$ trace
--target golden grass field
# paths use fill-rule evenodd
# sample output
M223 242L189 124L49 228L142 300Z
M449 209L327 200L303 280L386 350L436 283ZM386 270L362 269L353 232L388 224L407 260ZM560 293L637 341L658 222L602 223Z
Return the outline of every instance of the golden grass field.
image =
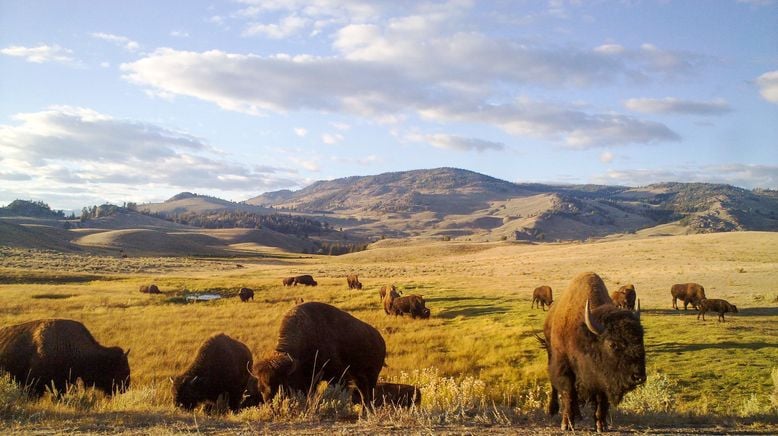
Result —
M649 380L645 387L630 394L613 414L613 428L622 431L696 432L719 431L778 432L778 233L743 232L700 235L621 239L587 243L547 244L384 241L362 252L336 257L272 253L265 257L223 258L118 258L0 248L0 326L54 316L82 321L102 345L131 348L132 389L113 400L88 391L34 401L20 400L8 385L0 389L0 430L17 432L58 431L168 433L199 431L236 433L267 432L505 432L550 432L558 429L559 417L549 418L542 413L547 394L546 357L533 334L541 333L545 312L530 307L532 289L541 284L551 285L557 298L573 277L584 270L599 273L611 291L626 283L634 283L641 302ZM273 347L280 319L292 305L295 297L332 304L377 327L387 341L387 366L381 374L384 380L411 382L422 387L423 403L417 411L386 410L360 415L339 399L338 391L324 392L314 405L285 401L222 416L186 413L172 407L169 378L185 369L203 339L220 331L246 343L257 358ZM690 281L704 284L708 298L725 298L741 310L718 323L715 314L699 322L695 312L671 309L670 285ZM422 294L433 314L429 320L388 317L381 308L377 290L384 284L395 284L406 293ZM211 302L181 304L182 291L222 293L231 297ZM282 276L310 273L319 281L319 287L282 287ZM348 291L345 274L358 273L365 289ZM255 289L255 300L244 304L234 294L243 286ZM140 294L138 286L154 282L161 288L163 295ZM588 407L579 428L591 429L591 413Z

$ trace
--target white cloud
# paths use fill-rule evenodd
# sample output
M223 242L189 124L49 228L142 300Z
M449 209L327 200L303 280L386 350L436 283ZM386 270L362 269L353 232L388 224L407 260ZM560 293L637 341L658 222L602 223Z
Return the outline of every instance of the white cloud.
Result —
M4 156L4 172L0 174L0 178L15 180L28 176L32 181L30 189L43 187L64 192L78 185L78 189L96 185L131 185L123 189L167 186L187 189L202 188L227 191L234 190L258 190L297 185L293 171L280 168L259 168L228 160L202 139L185 133L143 122L115 118L86 108L62 106L55 106L40 112L15 114L16 125L0 125L0 155Z
M778 103L778 70L774 70L763 74L756 79L756 83L759 88L761 94L764 99L772 103Z
M344 138L343 135L335 133L336 134L329 133L325 133L324 135L323 133L321 138L323 143L330 145L333 145L343 141Z
M330 125L337 129L341 131L346 131L350 130L351 126L349 124L341 122L331 122Z
M765 6L769 6L774 4L777 2L774 0L737 0L738 3L746 4L757 7Z
M170 32L170 36L178 38L187 38L191 35L188 32L180 30L174 30Z
M295 15L291 15L284 18L277 23L266 24L264 23L251 23L243 32L243 36L263 35L269 38L276 39L283 39L299 33L308 26L309 20Z
M134 52L138 50L140 46L137 42L130 39L124 36L107 33L99 32L94 32L89 35L94 38L108 42L116 45L121 47L130 52Z
M613 153L609 151L606 151L600 154L600 161L603 163L608 164L612 162L614 158L615 157Z
M318 162L308 159L302 159L295 157L291 157L288 159L297 166L299 166L308 171L314 172L318 172L320 169Z
M79 63L72 57L73 51L68 49L56 45L40 45L35 47L11 46L0 49L0 53L8 56L21 57L27 61L33 63L39 63L54 62L74 65Z
M643 186L655 183L674 181L679 182L696 182L729 184L750 189L759 187L774 189L778 188L778 166L773 165L740 164L718 164L695 167L689 166L682 166L659 169L630 169L612 170L594 178L593 183L616 184L632 186Z
M444 134L433 134L429 135L411 134L405 138L415 142L425 142L436 148L459 151L473 151L482 152L492 150L500 151L506 149L502 143L473 138Z
M731 112L731 108L726 100L718 99L711 101L700 101L686 100L670 97L660 99L652 98L638 98L628 99L625 103L625 107L636 112L668 114L670 113L679 114L708 115L720 115Z
M296 135L300 137L304 137L307 135L308 131L307 129L303 128L294 128L294 131Z

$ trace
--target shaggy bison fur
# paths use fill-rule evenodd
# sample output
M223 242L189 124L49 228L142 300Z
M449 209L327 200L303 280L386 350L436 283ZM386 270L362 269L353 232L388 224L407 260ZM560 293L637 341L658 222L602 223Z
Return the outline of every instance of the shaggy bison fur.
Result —
M408 296L390 297L389 306L388 308L389 314L400 315L409 314L413 318L429 318L430 314L430 309L425 307L425 301L421 295L409 295Z
M672 307L678 310L677 301L679 299L683 301L684 305L684 310L687 310L689 304L691 304L694 309L698 309L699 303L701 300L706 298L703 286L696 283L685 283L683 284L676 284L671 287L672 303Z
M731 313L738 313L738 310L736 306L723 299L704 299L700 301L699 308L699 312L696 318L699 320L701 315L704 322L705 318L705 314L707 311L718 312L718 321L721 322L725 321L724 317L724 313L730 312Z
M183 373L175 378L173 382L173 396L174 404L190 410L204 402L211 409L222 401L226 403L232 411L236 411L242 406L256 405L259 399L256 380L249 372L253 363L252 354L246 345L224 334L217 334L207 339L199 348L193 362Z
M640 313L617 308L613 303L601 278L593 273L583 273L576 277L549 311L544 326L544 343L548 356L548 373L552 385L548 410L550 416L559 412L559 399L562 404L562 430L573 430L575 418L580 417L579 400L592 403L595 409L595 424L598 431L606 430L609 404L618 404L624 395L646 381L643 329L640 323Z
M295 282L295 277L287 277L282 279L283 286L292 286Z
M637 297L634 285L630 284L622 286L616 291L611 294L611 298L616 306L622 308L634 311Z
M239 292L239 296L242 302L246 302L250 299L253 300L254 298L254 291L251 289L247 288L243 287L245 288L241 288Z
M110 395L116 391L123 392L130 386L130 369L127 356L130 351L125 352L119 347L105 347L99 344L83 324L74 320L60 319L45 319L32 321L5 327L0 330L0 368L8 373L16 382L29 387L31 393L38 396L42 395L48 386L52 386L61 393L80 378L86 386L93 386Z
M265 401L270 400L282 386L286 390L297 390L307 392L321 379L333 383L343 381L350 382L363 396L365 403L370 403L386 354L385 342L378 330L366 323L335 307L320 302L308 302L295 306L287 312L282 320L278 338L274 351L264 359L257 362L254 367L254 373L258 379L260 391Z
M545 307L548 306L550 307L553 302L553 297L552 288L548 286L544 285L538 287L534 289L532 301L531 308L534 308L537 304L537 307L542 307L542 310L546 311Z

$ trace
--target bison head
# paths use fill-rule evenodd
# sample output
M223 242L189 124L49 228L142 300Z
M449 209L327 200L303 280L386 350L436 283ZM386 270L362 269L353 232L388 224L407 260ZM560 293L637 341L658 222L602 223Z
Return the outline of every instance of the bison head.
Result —
M585 325L589 332L595 336L592 352L592 356L597 369L596 373L605 378L602 383L611 401L618 404L623 395L646 381L645 354L643 339L643 329L640 323L640 310L638 301L638 311L634 312L618 309L608 304L597 307L593 312L590 308L588 300L584 309Z
M259 392L265 402L269 402L278 392L280 386L288 385L288 379L294 373L297 368L297 361L288 354L276 352L273 356L262 360L256 363L253 374L256 378Z
M174 404L182 407L188 410L194 409L203 399L208 398L207 383L204 377L183 375L175 378L173 382L173 396Z

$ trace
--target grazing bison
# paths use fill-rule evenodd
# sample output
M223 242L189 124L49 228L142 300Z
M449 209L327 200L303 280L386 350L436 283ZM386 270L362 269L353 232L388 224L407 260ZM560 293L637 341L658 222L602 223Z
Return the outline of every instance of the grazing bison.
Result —
M361 290L362 288L362 284L358 279L358 275L354 274L349 274L346 279L349 289L354 289Z
M640 311L632 312L615 307L601 278L593 273L583 273L576 277L549 311L544 326L544 343L548 356L548 373L552 385L548 410L551 416L559 411L559 395L562 403L562 430L573 430L575 417L580 417L579 399L590 402L595 406L595 423L597 432L606 430L609 403L618 404L624 395L646 381L643 329L640 323Z
M296 286L298 284L299 284L307 286L317 286L317 282L315 281L311 275L300 275L294 277L294 282L292 283Z
M425 301L421 295L410 295L405 296L395 297L391 298L388 310L390 314L397 315L410 314L412 318L429 318L431 310L425 307Z
M287 277L282 279L283 286L291 286L295 284L295 277Z
M150 284L152 285L141 285L140 288L140 292L142 293L157 294L161 293L159 289L155 284Z
M277 393L279 388L307 391L321 379L331 382L350 381L364 398L364 402L369 404L385 359L386 347L381 334L372 326L335 307L320 302L307 302L294 307L286 313L282 321L274 352L254 365L254 373L259 381L259 389L266 402Z
M718 312L718 321L721 322L725 321L724 317L724 313L730 312L733 313L738 313L738 310L736 306L723 299L702 299L699 304L699 311L697 318L699 321L701 315L704 322L705 319L704 314L708 311Z
M421 402L421 392L416 386L404 384L390 383L383 383L377 383L374 392L374 399L372 405L378 407L388 404L397 407L411 408L414 404L418 406ZM362 401L358 391L352 391L352 402L356 404Z
M246 302L250 299L253 300L254 298L254 291L251 289L247 288L243 287L245 288L241 288L239 292L239 296L242 302Z
M236 411L242 406L254 405L259 402L256 379L249 372L253 363L252 354L246 345L224 334L216 334L207 339L199 348L193 362L183 373L174 379L172 388L174 404L190 410L205 402L210 408L218 404L219 397L228 404L231 410Z
M537 304L537 307L542 307L542 310L545 311L545 305L550 307L553 302L552 288L548 286L544 285L538 287L534 289L532 301L531 308L534 308Z
M42 395L48 386L53 386L60 394L67 389L67 385L75 383L79 377L86 386L93 386L108 394L113 394L115 389L122 393L130 386L130 370L127 357L130 351L125 352L119 347L105 347L99 344L83 324L74 320L60 319L45 319L4 327L0 331L0 369L8 373L16 382L30 387L30 392L38 396Z
M387 315L393 312L392 306L394 299L399 298L402 293L401 291L397 291L396 287L393 285L389 286L382 286L382 287L379 293L383 304L384 310Z
M618 302L614 298L614 304L621 308L625 308L629 310L634 311L637 298L635 288L633 284L629 284L620 287L618 291L611 295L619 294L619 296L620 301ZM621 297L623 294L623 300Z
M671 294L673 298L672 307L678 310L677 302L678 298L684 302L684 310L687 310L689 303L697 310L701 300L706 298L703 286L696 283L685 283L683 284L674 284L671 288Z

